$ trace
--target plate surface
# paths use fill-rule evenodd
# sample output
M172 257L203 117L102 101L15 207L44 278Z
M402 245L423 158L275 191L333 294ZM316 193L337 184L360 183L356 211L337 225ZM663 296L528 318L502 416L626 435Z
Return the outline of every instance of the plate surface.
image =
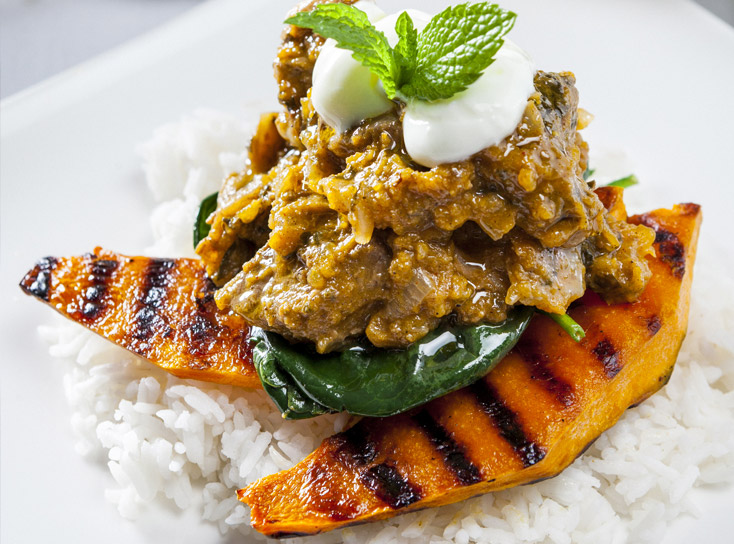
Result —
M205 543L223 541L215 527L200 523L195 515L153 511L134 524L123 520L104 498L104 489L114 483L105 469L75 454L60 369L37 336L36 326L49 321L49 310L23 296L16 286L23 273L41 256L79 254L99 245L122 252L137 253L152 242L147 217L154 204L144 184L134 146L149 138L154 128L203 106L237 113L251 110L254 104L276 105L271 68L283 15L294 2L290 0L213 0L159 30L2 103L2 147L0 202L1 329L1 534L2 542L35 542L116 543L173 541ZM730 162L734 139L729 125L734 117L733 29L686 0L557 1L509 0L502 4L520 14L512 39L530 52L539 68L554 71L569 69L576 73L582 106L597 116L585 135L592 148L592 163L597 149L624 158L603 167L611 178L632 168L643 184L628 194L632 212L689 201L703 204L705 219L701 248L734 266L734 239L728 234L734 185ZM704 517L678 520L665 543L717 542L734 532L734 519L730 514L734 490L730 488L696 491ZM382 0L386 10L408 7L411 2ZM428 12L446 2L422 0L419 5Z

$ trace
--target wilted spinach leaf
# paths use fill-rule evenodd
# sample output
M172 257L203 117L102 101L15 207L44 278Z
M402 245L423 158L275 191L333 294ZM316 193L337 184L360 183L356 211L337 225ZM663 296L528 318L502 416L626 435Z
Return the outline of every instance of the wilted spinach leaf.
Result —
M209 216L216 210L218 193L213 193L202 200L199 209L194 226L193 235L193 240L194 248L196 248L201 240L207 237L211 228L211 227L206 221Z
M277 353L265 342L257 341L253 347L253 362L264 389L271 398L286 419L304 419L331 412L332 411L312 400L301 391L290 376L280 368L277 362ZM264 332L259 329L253 328L251 334Z
M513 311L505 322L497 325L485 324L473 326L446 326L438 328L403 350L356 347L334 354L318 354L302 346L291 345L277 334L253 328L251 335L256 345L253 351L255 366L266 390L286 418L296 419L331 411L343 411L366 416L388 416L402 412L472 383L490 371L515 344L531 319L533 312L531 308L520 308Z

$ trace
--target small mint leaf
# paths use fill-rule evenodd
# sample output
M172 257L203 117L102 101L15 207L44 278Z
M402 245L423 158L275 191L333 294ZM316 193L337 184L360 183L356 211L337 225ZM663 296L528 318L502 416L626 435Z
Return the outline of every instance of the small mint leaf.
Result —
M478 79L481 74L493 61L494 56L504 42L503 38L514 25L516 14L502 9L498 5L484 2L475 4L462 4L448 8L434 17L418 36L416 69L409 81L400 87L400 95L407 99L434 100L446 99L464 90L472 83Z
M394 98L397 90L397 84L400 79L400 65L393 50L390 46L384 33L378 30L373 26L364 12L350 5L337 3L335 4L321 4L311 11L301 12L287 19L285 23L311 29L321 36L334 39L337 43L337 47L352 51L354 59L370 69L382 82L384 90L389 98Z
M418 33L411 18L407 12L402 12L398 18L395 28L399 40L395 48L396 56L401 68L400 79L397 85L402 85L411 79L416 67L416 62L418 42Z

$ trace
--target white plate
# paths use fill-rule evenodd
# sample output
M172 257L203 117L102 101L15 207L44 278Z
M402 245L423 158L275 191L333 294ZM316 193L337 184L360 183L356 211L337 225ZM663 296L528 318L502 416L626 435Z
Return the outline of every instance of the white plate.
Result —
M254 102L274 102L275 88L270 67L278 40L279 26L291 0L213 0L158 31L2 103L1 242L2 381L1 386L1 539L4 543L54 541L82 543L180 542L221 542L218 531L190 516L158 511L133 524L122 520L102 492L113 483L105 468L85 461L74 452L60 369L36 335L36 326L49 320L49 310L23 296L16 286L22 275L40 256L78 254L99 246L135 254L151 242L147 216L152 207L134 151L136 144L147 139L155 127L202 106L237 112ZM644 185L630 192L632 212L637 201L656 201L661 207L688 200L703 204L705 218L701 251L720 251L721 257L734 265L734 246L729 230L734 184L731 168L734 72L734 30L688 1L625 0L616 2L520 0L503 3L520 14L513 38L533 55L538 66L547 70L572 69L577 76L582 105L597 116L586 136L593 149L622 149ZM702 519L677 521L668 543L721 542L734 533L734 488L698 493L705 511ZM444 2L423 0L420 7L429 11ZM410 2L396 1L388 9L407 7Z

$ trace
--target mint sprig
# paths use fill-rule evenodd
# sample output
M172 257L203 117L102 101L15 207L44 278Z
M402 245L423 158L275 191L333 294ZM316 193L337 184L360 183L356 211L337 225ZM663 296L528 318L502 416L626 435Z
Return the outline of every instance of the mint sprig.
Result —
M418 36L417 65L412 78L400 88L401 94L428 101L448 98L462 91L479 78L485 69L492 64L495 55L505 41L501 38L510 31L514 24L516 17L514 13L501 9L498 5L484 2L476 4L462 4L448 8L434 17Z
M411 80L416 69L415 60L417 56L419 35L410 16L404 11L398 18L396 22L396 31L399 37L399 40L395 48L395 53L399 66L398 87L406 82Z
M388 96L395 95L400 68L396 60L394 51L390 46L384 33L376 29L371 23L365 13L358 9L346 4L338 3L334 4L321 4L311 11L307 12L300 12L284 21L289 24L312 29L322 36L336 40L338 47L353 51L353 58L368 68L379 77Z
M352 6L341 4L323 4L308 12L301 12L287 19L286 23L310 29L324 37L335 39L338 47L352 51L354 59L367 67L380 78L387 96L392 100L397 97L407 102L414 99L428 101L447 99L464 90L475 81L494 60L494 56L504 42L503 38L514 25L516 14L486 2L472 4L462 4L450 7L433 17L424 30L419 33L409 15L402 12L396 23L395 29L399 39L394 49L390 46L384 33L375 28L364 13Z

